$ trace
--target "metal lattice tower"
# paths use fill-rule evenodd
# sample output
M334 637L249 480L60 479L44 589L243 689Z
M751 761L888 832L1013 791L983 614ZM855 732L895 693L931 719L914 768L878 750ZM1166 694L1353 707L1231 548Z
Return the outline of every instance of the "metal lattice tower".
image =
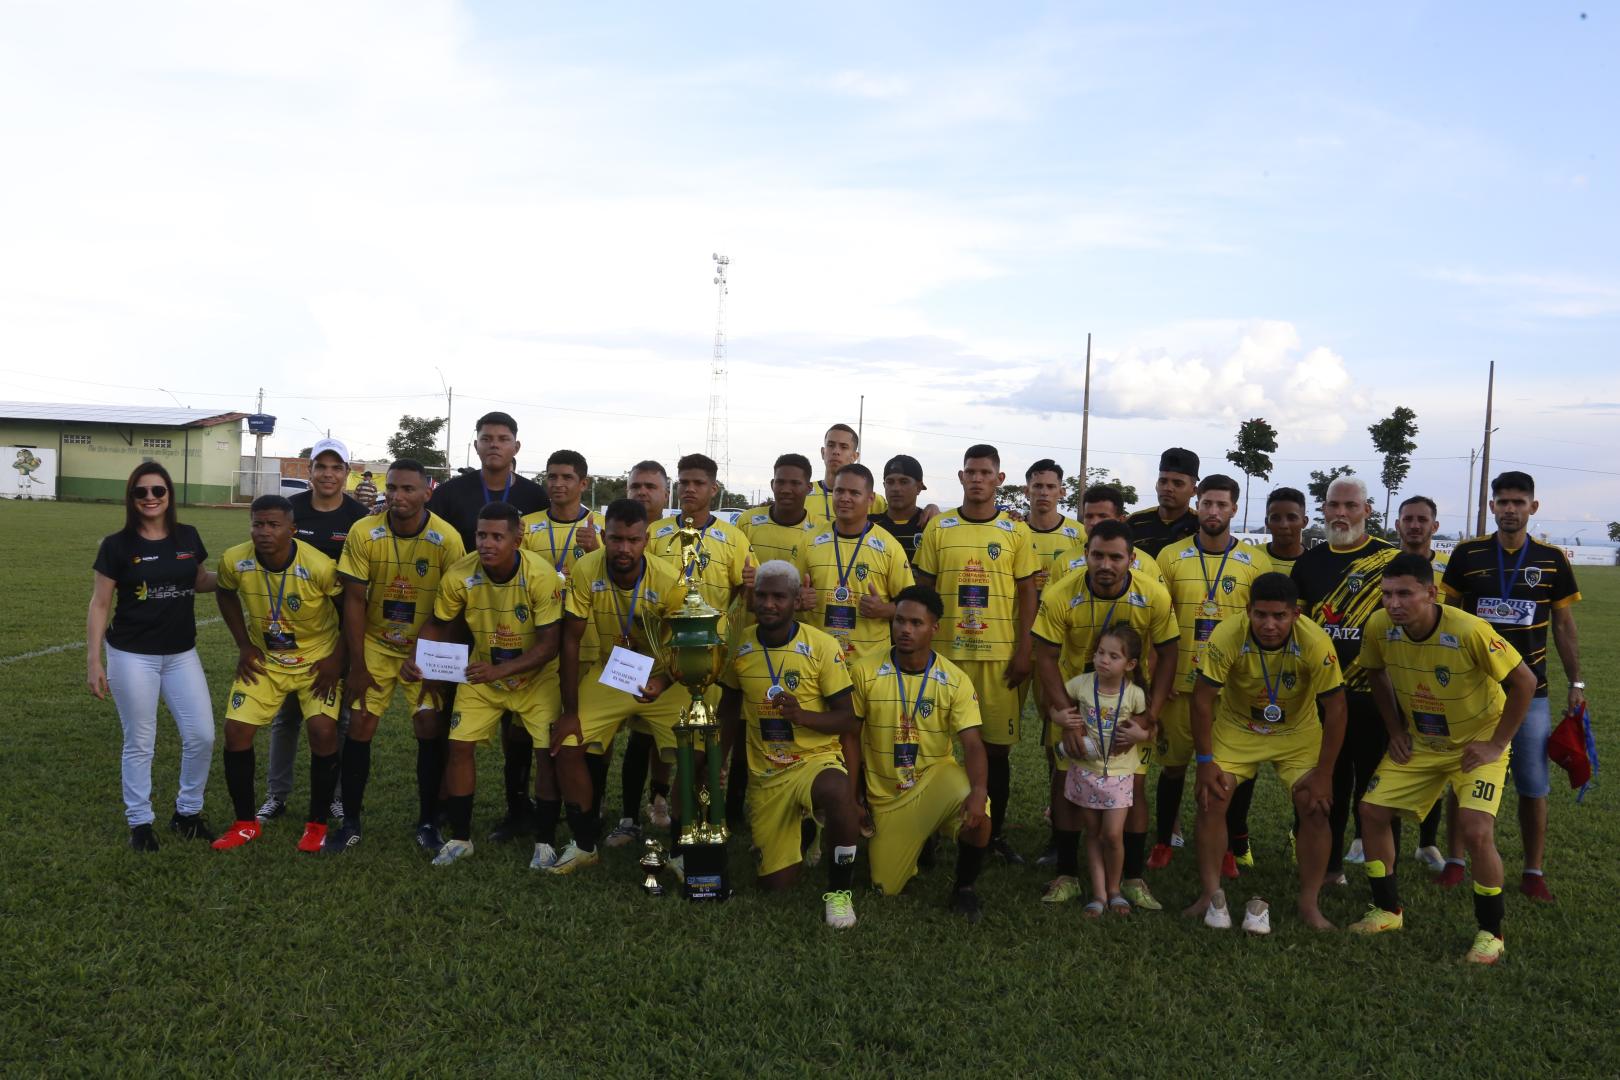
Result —
M712 257L715 267L713 281L717 288L717 311L711 369L711 390L708 408L706 454L719 465L722 488L729 477L728 377L726 366L727 333L726 318L728 288L727 275L729 257L715 253Z

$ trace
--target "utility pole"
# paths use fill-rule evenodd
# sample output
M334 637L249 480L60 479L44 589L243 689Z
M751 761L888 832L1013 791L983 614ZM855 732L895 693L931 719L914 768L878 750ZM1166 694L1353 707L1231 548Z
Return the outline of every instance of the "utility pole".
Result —
M1492 427L1492 408L1494 392L1494 361L1490 361L1487 402L1484 425L1484 432L1479 479L1478 503L1475 535L1484 535L1485 530Z
M713 282L717 289L716 327L712 352L711 373L711 390L708 408L706 439L706 453L720 468L722 506L729 476L728 379L726 365L727 338L726 327L728 286L727 275L730 258L714 252L711 257L715 265Z
M861 444L864 440L864 393L860 397L857 427L857 450L859 450Z
M262 480L263 442L265 437L260 433L255 436L254 477L253 491L255 498L264 494ZM260 386L257 397L256 413L263 414L263 390Z
M445 428L445 475L448 480L452 474L451 451L451 421L453 402L453 387L447 387L447 412Z
M1091 382L1091 335L1088 331L1087 338L1082 420L1082 434L1079 469L1079 486L1082 493L1088 484L1089 405Z
M1459 529L1459 542L1467 538L1468 510L1470 504L1474 498L1474 467L1478 459L1478 449L1470 448L1467 483L1463 504L1462 519Z

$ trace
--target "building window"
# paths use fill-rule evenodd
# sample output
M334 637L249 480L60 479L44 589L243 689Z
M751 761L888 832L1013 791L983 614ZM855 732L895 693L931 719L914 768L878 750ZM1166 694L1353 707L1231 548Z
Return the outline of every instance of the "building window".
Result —
M67 445L89 445L91 442L91 437L86 434L64 434L62 438L63 443Z
M172 440L168 438L143 438L143 447L153 449L170 449L173 445Z

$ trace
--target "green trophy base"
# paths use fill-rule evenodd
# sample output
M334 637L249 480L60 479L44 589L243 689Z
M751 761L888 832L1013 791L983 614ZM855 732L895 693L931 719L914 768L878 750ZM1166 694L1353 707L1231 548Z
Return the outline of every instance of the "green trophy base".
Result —
M721 843L682 844L681 854L684 871L683 894L688 901L725 901L732 895L729 879L726 844Z

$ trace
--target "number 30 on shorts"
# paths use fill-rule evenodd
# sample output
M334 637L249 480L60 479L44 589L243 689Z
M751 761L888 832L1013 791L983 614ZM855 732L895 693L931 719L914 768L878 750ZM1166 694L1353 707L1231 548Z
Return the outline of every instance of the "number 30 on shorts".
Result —
M1476 779L1473 784L1472 797L1483 802L1490 802L1494 800L1496 784L1482 779Z

